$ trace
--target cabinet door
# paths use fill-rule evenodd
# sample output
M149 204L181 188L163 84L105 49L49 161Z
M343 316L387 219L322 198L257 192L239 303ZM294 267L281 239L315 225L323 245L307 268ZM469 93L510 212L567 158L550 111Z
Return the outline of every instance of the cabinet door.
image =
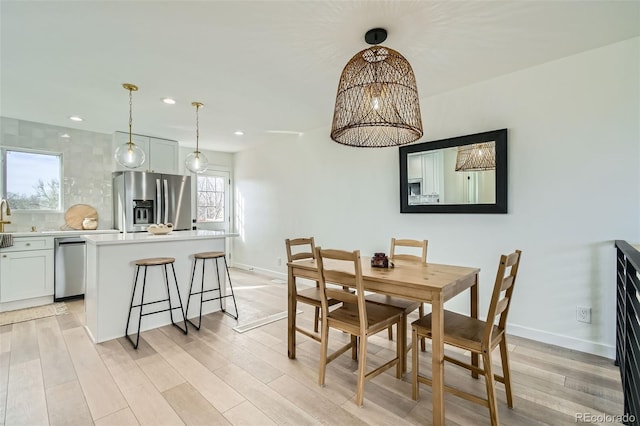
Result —
M140 167L133 169L126 168L113 159L115 166L115 171L131 170L138 171L149 171L149 163L150 159L149 148L149 137L140 135L132 134L132 142L141 148L145 154L145 161ZM128 142L129 140L129 134L124 132L114 132L112 155L115 155L115 151L117 147Z
M179 152L179 146L177 141L155 138L151 137L149 141L149 171L157 173L179 174L178 160Z
M54 291L54 250L34 250L32 251L22 251L2 253L0 257L0 302L7 302L32 298L53 295Z

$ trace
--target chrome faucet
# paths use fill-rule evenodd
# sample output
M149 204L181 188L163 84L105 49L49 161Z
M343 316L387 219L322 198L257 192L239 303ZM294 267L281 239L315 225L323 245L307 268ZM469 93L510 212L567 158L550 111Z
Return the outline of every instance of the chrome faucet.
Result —
M4 224L8 224L12 223L10 221L6 221L4 215L3 210L3 206L6 206L6 216L11 216L11 211L10 206L8 200L4 199L0 199L0 232L4 232Z

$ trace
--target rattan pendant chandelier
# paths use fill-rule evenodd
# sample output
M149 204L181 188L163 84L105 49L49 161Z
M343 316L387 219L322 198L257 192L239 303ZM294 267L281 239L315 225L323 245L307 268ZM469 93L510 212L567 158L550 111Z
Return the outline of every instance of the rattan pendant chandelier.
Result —
M476 171L495 170L496 166L495 151L495 142L493 141L462 146L458 147L456 162L455 171Z
M365 41L372 46L356 54L347 64L342 72L337 91L331 134L331 139L341 144L358 147L383 147L407 144L418 140L423 134L416 81L411 65L399 52L379 45L386 39L387 33L385 29L377 28L368 31L365 36Z

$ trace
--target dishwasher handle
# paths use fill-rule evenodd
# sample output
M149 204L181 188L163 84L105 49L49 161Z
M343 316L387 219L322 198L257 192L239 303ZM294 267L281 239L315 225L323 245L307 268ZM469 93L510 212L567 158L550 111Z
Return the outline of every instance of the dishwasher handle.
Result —
M84 241L64 241L57 244L61 245L65 245L80 244L86 244L86 242Z

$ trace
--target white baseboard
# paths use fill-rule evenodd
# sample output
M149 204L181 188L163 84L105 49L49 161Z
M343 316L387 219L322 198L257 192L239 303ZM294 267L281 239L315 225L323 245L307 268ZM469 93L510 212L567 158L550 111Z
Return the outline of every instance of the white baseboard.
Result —
M253 265L249 265L235 262L232 266L246 271L251 271L258 272L267 276L274 278L282 279L286 281L288 278L287 274L285 273L274 271L267 269L255 267Z
M549 332L512 324L508 324L507 329L508 334L510 334L521 337L566 348L601 356L614 360L615 358L615 346L605 344L564 335Z

